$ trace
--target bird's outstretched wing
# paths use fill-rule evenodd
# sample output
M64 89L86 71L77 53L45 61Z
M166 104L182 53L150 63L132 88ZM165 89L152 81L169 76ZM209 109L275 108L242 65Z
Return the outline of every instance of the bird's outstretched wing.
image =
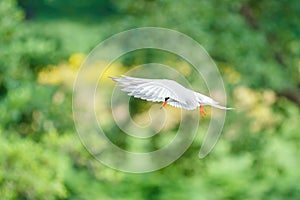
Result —
M164 102L167 97L174 100L179 100L176 95L172 90L172 89L161 83L161 79L149 79L130 77L122 75L122 77L121 78L109 77L113 80L118 83L118 84L122 89L122 91L126 92L131 96L149 101L156 102Z

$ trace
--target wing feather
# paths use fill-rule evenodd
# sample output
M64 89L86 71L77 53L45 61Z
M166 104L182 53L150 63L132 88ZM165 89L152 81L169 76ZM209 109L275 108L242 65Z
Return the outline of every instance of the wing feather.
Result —
M153 97L157 97L154 99L160 99L160 101L164 101L164 98L168 97L176 99L175 95L173 93L170 89L170 88L165 87L165 85L161 84L159 80L157 79L149 79L137 78L125 76L123 74L122 78L117 79L117 78L112 79L119 83L120 86L127 89L126 90L127 92L132 91L130 92L134 91L133 95L134 94L138 95L140 97L150 98L153 99Z
M168 88L155 79L147 79L130 77L126 76L122 76L121 78L110 77L121 87L121 90L128 93L128 95L143 99L148 101L159 102L163 102L167 96L168 97L174 99L176 99L176 95Z

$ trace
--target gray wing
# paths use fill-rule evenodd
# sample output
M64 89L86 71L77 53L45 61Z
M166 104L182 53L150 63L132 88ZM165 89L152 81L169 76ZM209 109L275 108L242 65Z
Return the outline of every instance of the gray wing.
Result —
M130 77L122 75L122 77L120 78L110 77L122 88L121 90L128 93L128 95L145 100L155 102L164 102L166 97L169 97L170 99L167 104L169 104L176 107L187 109L192 109L191 107L181 102L173 90L165 84L164 83L165 79L149 79Z

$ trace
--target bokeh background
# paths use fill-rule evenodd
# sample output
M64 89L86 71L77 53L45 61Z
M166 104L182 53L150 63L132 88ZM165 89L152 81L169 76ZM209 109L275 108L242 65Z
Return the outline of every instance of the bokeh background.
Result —
M0 0L0 165L0 199L159 199L300 199L300 59L300 5L298 0L263 0L203 1L191 0L183 1L161 0L85 0L64 0ZM158 171L144 174L128 174L111 169L101 164L88 153L81 143L74 127L72 116L72 88L77 71L89 52L101 41L118 32L142 26L157 26L177 30L188 35L200 43L208 52L214 60L223 76L228 98L228 104L237 110L227 112L226 124L219 141L209 156L204 159L197 159L203 136L203 129L209 122L209 117L205 118L198 131L197 138L183 156L171 165ZM193 74L190 66L175 56L156 51L138 51L129 56L116 61L112 74L124 73L136 65L151 62L158 62L172 66L179 71L192 83L197 81ZM106 125L114 142L125 149L135 149L135 144L121 132L113 121L107 120ZM132 99L132 116L143 124L143 114L151 104ZM179 124L179 120L172 120L161 138L166 138L175 133ZM151 141L151 148L160 147L160 136Z

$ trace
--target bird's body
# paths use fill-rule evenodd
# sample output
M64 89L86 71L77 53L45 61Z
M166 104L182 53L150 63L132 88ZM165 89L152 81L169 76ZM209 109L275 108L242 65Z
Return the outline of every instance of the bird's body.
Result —
M217 108L226 110L231 109L220 105L210 97L204 95L184 87L175 81L166 79L148 79L131 77L123 75L121 78L110 77L116 82L117 82L122 89L122 91L127 92L131 96L149 101L156 102L163 102L162 108L167 104L188 110L198 109L196 108L200 107L201 115L206 115L202 107L202 106L209 105Z

